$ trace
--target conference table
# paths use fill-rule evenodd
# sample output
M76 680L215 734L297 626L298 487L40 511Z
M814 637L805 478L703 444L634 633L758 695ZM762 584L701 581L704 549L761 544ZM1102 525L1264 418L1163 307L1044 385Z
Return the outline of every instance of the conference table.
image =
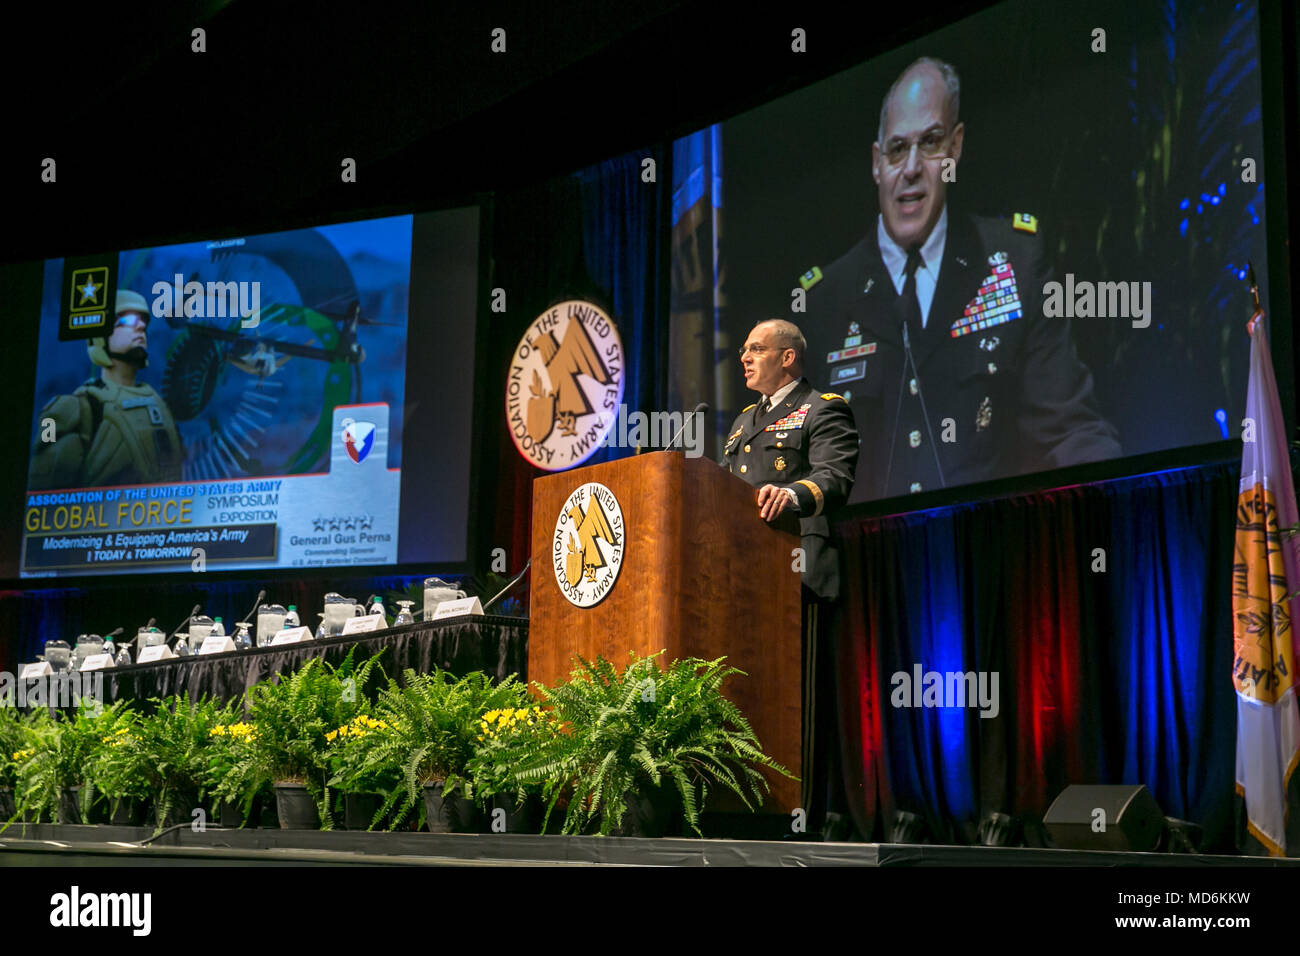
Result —
M528 619L479 614L385 629L373 632L242 651L177 658L151 663L103 669L102 702L106 704L121 700L146 700L186 693L193 699L206 696L228 701L238 699L253 685L281 673L290 674L312 658L321 658L337 667L351 650L357 663L383 650L379 665L387 675L397 678L408 668L422 674L443 669L457 676L480 670L500 680L514 674L521 680L527 680ZM58 683L81 678L82 691L90 674L29 679L50 681L50 696L56 693Z

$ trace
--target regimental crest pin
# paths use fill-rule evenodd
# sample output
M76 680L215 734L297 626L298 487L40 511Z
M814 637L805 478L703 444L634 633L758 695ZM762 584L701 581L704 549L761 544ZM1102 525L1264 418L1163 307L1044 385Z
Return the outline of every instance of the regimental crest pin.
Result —
M786 467L786 463L784 457L778 456L774 462L774 468L778 471L783 471Z
M991 402L990 398L986 396L981 403L977 412L976 421L976 427L977 431L982 431L988 428L991 421Z

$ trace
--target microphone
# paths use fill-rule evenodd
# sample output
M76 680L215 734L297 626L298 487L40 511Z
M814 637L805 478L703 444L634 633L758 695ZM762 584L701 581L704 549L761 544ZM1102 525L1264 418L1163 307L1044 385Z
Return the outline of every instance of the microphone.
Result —
M170 644L175 638L180 629L186 625L197 615L201 608L201 604L196 604L188 615L178 624L169 637L167 643Z
M524 568L503 588L487 602L483 605L484 613L487 614L487 609L493 605L517 584L524 576L528 571L531 565L531 556Z
M241 620L241 622L251 624L258 608L263 602L266 596L266 590L260 589L254 604L248 613Z
M883 492L888 495L894 455L897 440L904 386L910 369L911 376L917 383L917 395L920 401L928 438L934 459L941 487L946 489L946 480L934 438L932 424L924 397L923 387L916 366L911 347L908 324L905 319L901 324L903 347L906 360L900 380L898 402L895 417L894 430L890 445L890 456Z
M671 450L684 433L692 417L697 414L707 414L710 407L708 403L700 402L694 409L694 410L684 417L682 426L669 444L667 449Z

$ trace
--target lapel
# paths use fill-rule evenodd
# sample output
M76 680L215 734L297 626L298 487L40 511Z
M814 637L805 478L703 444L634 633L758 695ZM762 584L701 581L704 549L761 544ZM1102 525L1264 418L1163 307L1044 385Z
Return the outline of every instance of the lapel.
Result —
M750 414L745 416L749 421L745 423L745 432L742 438L742 443L751 441L753 437L761 432L769 425L790 414L806 401L808 396L812 391L812 387L806 378L802 378L781 403L770 409L754 423Z
M939 276L924 333L912 340L912 349L918 372L936 348L949 339L952 324L960 318L965 306L976 290L986 271L986 257L977 231L972 220L958 213L950 207L948 232Z
M879 246L874 218L865 240L865 255L861 266L857 267L850 316L861 328L864 342L871 341L902 347L901 329L902 313L899 304L899 297L892 280L885 268ZM836 329L841 337L847 334L847 329Z

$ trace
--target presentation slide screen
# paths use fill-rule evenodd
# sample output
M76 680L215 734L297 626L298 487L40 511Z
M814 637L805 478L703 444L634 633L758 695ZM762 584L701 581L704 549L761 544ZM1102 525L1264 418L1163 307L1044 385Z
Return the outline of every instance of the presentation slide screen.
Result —
M839 394L851 406L862 441L853 502L897 497L1239 437L1246 395L1251 307L1247 266L1252 263L1267 308L1265 193L1271 171L1264 168L1258 5L1114 0L1074 4L1011 0L677 143L675 154L675 273L712 277L713 287L675 299L713 322L721 344L713 391L726 423L759 395L746 387L737 351L756 321L774 316L796 322L808 342L804 372L819 394ZM700 359L678 355L676 378L684 402L691 399ZM712 272L695 264L709 247L718 249Z
M479 209L467 208L45 261L20 560L22 577L232 569L262 569L464 561L466 554ZM418 374L434 353L461 356L455 376ZM417 453L436 440L437 463Z

